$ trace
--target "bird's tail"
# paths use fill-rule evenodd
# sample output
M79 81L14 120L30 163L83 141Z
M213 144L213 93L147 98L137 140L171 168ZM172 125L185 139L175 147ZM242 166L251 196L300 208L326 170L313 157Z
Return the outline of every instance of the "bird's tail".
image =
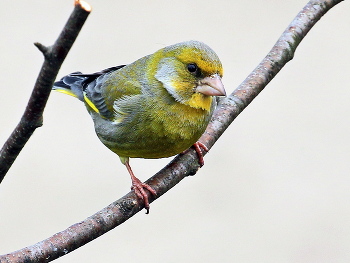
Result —
M83 89L83 85L87 78L88 77L80 76L81 72L74 72L64 77L59 81L55 82L51 90L55 90L62 93L70 95L77 98L82 101L84 101Z
M99 77L117 70L118 70L126 65L121 65L119 66L111 67L101 71L90 74L83 74L80 72L74 72L64 77L59 81L55 82L51 90L56 90L63 93L73 96L84 102L86 102L91 106L92 102L85 95L84 97L84 92L88 85L92 83L92 90L95 85L96 81Z

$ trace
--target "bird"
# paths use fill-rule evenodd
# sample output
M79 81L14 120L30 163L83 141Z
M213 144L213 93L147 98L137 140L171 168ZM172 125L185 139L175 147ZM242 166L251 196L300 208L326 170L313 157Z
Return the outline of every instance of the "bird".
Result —
M130 64L111 67L93 74L84 74L80 72L71 73L53 84L52 89L75 97L84 103L94 123L95 132L102 143L113 152L117 154L129 172L132 183L131 189L135 192L136 196L144 201L144 206L148 215L150 206L146 189L153 195L157 196L156 191L149 185L140 181L134 174L129 163L129 158L143 158L150 159L170 157L183 152L193 145L198 154L200 167L204 164L202 151L208 151L207 147L198 140L205 130L210 120L217 103L216 96L226 96L226 92L222 81L223 73L222 63L216 53L207 45L202 42L191 40L164 47L152 54L143 57Z

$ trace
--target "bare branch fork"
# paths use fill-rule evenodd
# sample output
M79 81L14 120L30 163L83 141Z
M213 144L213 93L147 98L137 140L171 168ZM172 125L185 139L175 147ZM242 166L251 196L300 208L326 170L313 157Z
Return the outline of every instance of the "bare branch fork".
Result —
M282 68L286 63L292 59L296 48L309 31L323 15L342 0L311 0L290 24L265 58L234 92L220 102L206 131L200 139L210 149L230 124L264 88ZM124 222L142 209L144 205L132 191L128 194L81 222L73 225L66 229L36 244L8 254L0 256L0 262L48 262L68 253L89 242ZM35 44L45 54L45 61L26 111L20 123L4 146L0 153L0 173L4 176L23 146L35 129L41 125L42 112L44 108L52 85L58 70L89 12L91 8L83 8L78 4L54 46L47 48L39 44ZM199 168L196 152L190 149L186 154L180 154L173 161L146 182L158 193L157 198L166 192L188 175L194 175ZM149 196L150 201L154 200L154 196ZM42 74L46 76L41 78Z
M67 55L92 8L84 2L76 1L75 4L75 8L60 35L54 44L54 45L47 47L39 43L35 43L35 45L43 54L45 59L36 82L27 106L23 115L19 123L10 136L0 151L0 184L22 149L33 133L35 129L41 126L43 122L42 118L44 109L53 85L59 70L64 60Z

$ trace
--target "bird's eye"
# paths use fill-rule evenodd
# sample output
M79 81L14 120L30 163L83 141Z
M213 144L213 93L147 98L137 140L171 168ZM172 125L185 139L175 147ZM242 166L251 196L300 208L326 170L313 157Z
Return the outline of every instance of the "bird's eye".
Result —
M198 67L195 63L191 63L187 65L187 70L191 73L196 73L198 71Z

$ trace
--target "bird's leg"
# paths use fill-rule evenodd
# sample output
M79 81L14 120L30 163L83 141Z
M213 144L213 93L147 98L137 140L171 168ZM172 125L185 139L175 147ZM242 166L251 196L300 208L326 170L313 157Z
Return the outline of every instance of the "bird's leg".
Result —
M198 141L193 145L197 153L198 154L200 167L202 167L204 165L204 161L202 149L207 152L208 152L209 149L204 144L199 141Z
M155 197L157 195L155 190L145 183L142 183L134 174L131 168L128 160L124 163L131 177L132 184L131 188L139 198L144 200L145 208L147 210L146 214L150 213L149 212L149 208L150 208L147 194L144 189L146 189L152 193Z

